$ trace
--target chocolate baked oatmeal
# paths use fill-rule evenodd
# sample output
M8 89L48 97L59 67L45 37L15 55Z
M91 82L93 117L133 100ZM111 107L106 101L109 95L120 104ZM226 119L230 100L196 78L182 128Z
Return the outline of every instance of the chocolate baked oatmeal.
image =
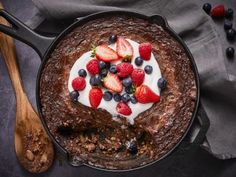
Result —
M192 69L191 62L181 44L176 41L166 30L156 24L134 17L110 15L109 16L90 21L72 31L61 40L52 53L42 72L40 83L40 95L42 111L49 129L60 145L66 149L70 155L76 157L85 163L98 167L109 169L130 169L144 165L160 158L168 152L175 146L184 134L188 127L194 110L197 91L194 73ZM72 78L77 72L76 77Z

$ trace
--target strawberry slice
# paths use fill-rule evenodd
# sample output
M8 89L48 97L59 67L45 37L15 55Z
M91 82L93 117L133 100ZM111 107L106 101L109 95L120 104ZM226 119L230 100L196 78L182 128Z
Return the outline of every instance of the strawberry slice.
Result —
M117 105L116 109L118 113L125 115L127 115L127 116L131 114L132 112L131 108L125 103L123 102L119 102Z
M149 87L145 85L142 85L136 88L135 96L138 102L145 104L146 103L159 102L160 100L160 96L159 96L152 91Z
M103 83L104 87L114 92L121 92L123 87L122 84L122 83L119 79L119 78L116 74L108 73L108 75L104 78Z
M100 45L96 47L95 50L95 54L97 59L100 60L107 62L118 60L120 59L116 52L117 51L115 51L107 46L108 45Z
M97 108L99 105L102 99L103 94L101 89L99 88L92 88L89 93L89 98L90 104L93 108Z
M116 50L119 56L125 59L132 59L133 53L133 48L129 42L124 38L122 37L118 37L117 42Z

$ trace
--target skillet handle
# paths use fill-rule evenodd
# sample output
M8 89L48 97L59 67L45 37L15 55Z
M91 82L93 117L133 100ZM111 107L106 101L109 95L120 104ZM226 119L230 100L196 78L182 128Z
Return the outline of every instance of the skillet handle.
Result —
M187 135L184 139L180 144L178 148L177 147L177 152L185 152L185 150L190 148L193 147L199 147L204 142L206 133L207 133L210 123L205 111L201 103L200 102L198 109L198 111L196 115L197 116L192 125Z
M4 17L12 26L13 27L6 26L2 24L0 24L0 32L6 33L7 34L27 44L33 48L35 49L35 50L39 55L41 59L42 59L46 52L49 47L52 43L55 38L53 37L47 37L40 35L36 33L31 29L25 25L23 23L13 16L6 11L2 9L0 9L0 16Z
M205 138L205 137L210 125L210 123L206 113L201 103L200 103L198 112L197 117L200 124L200 129L198 133L192 143L193 144L197 145L201 145L203 142Z

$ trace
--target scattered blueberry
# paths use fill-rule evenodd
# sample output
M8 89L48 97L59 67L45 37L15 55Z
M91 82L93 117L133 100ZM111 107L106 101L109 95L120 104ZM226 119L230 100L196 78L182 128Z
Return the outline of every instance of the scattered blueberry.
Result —
M211 4L207 3L205 3L202 8L207 14L209 14L211 10L212 7Z
M122 84L126 87L128 87L132 85L132 79L129 77L126 78L122 80Z
M99 61L99 69L101 70L105 68L106 67L106 63L103 61Z
M161 78L159 79L157 84L160 89L165 89L167 84L167 81L163 78Z
M146 65L144 69L147 74L151 74L153 70L152 66L148 65Z
M108 70L106 69L102 69L100 72L101 77L106 77L108 72Z
M234 48L233 47L230 47L226 48L226 54L228 58L233 58L234 56Z
M136 104L137 103L137 99L133 96L132 95L130 99L131 103Z
M111 73L116 74L117 72L116 65L111 65L110 69L109 70Z
M70 92L70 94L69 94L71 99L73 102L77 102L78 101L79 93L80 92L73 90L75 91Z
M233 16L233 12L234 14L233 9L229 8L225 11L225 17L229 19L231 19Z
M82 77L86 77L87 75L87 74L86 70L82 69L80 69L78 73L80 77L81 76Z
M131 86L127 86L129 87L125 87L125 92L129 94L132 94L133 92L133 87Z
M233 28L228 30L227 29L226 36L227 34L227 39L230 40L234 40L235 38L236 32Z
M141 66L143 63L143 59L140 57L136 57L135 59L135 63L137 66Z
M113 97L116 102L120 102L121 100L121 95L119 93L115 93L113 96Z
M136 154L138 152L137 141L134 139L133 139L127 143L127 150L132 154Z
M231 21L227 20L225 20L224 23L224 29L227 30L231 29L233 25Z
M123 94L121 99L123 100L121 101L128 102L130 101L130 95L126 93Z
M114 35L114 34L110 36L109 39L109 44L112 44L116 42L117 40L117 35Z
M113 96L111 92L109 91L105 91L103 95L104 100L109 101L111 100Z

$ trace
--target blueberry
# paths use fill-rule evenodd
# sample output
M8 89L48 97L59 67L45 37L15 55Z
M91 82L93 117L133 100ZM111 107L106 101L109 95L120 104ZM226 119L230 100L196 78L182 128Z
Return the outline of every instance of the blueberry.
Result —
M130 101L132 102L130 103L136 104L137 102L137 98L136 100L135 96L131 96Z
M126 93L123 94L121 99L123 100L121 101L128 102L130 101L130 95Z
M212 7L211 4L207 3L205 3L202 8L207 14L209 14L211 10Z
M127 150L132 154L136 154L138 152L138 148L137 141L134 139L130 141L127 143Z
M163 78L161 78L159 79L157 84L160 89L165 89L167 84L167 81Z
M70 92L70 94L69 94L71 99L73 102L77 102L78 101L79 93L80 92L73 90L75 91Z
M108 70L106 69L102 69L100 72L101 77L106 77L108 72Z
M234 56L234 48L233 47L230 47L226 48L226 54L228 58L233 58Z
M110 62L106 62L106 68L108 71L111 65Z
M132 94L133 92L133 87L131 86L127 86L129 87L125 87L125 92L129 94Z
M225 11L225 17L229 19L231 19L233 16L233 12L234 14L233 9L229 8Z
M97 74L94 76L97 84L100 85L102 83L101 79L102 79L100 75L98 74Z
M110 36L109 39L109 44L112 44L116 42L117 40L117 35L114 35L114 34Z
M233 25L231 24L233 23L228 20L225 20L224 25L224 29L227 30L231 29Z
M113 96L111 92L109 91L105 91L103 95L104 100L109 101L111 100Z
M228 30L227 29L226 35L228 40L234 40L235 38L236 32L233 28Z
M87 75L87 74L86 70L82 69L80 69L78 73L80 77L81 76L82 77L86 77Z
M153 70L152 66L148 65L146 65L144 69L147 74L151 74Z
M132 85L132 79L130 77L126 77L128 78L124 78L122 81L122 84L126 87L128 87Z
M103 61L99 61L99 69L101 70L105 68L106 67L106 63Z
M91 76L90 81L89 81L91 86L97 86L97 85L96 81L95 76Z
M117 102L121 101L121 95L119 93L115 93L113 96L114 100Z
M116 65L111 65L110 69L109 70L111 73L116 74L117 72Z
M135 63L137 66L141 66L143 63L143 59L140 57L136 57L135 59Z
M99 86L101 83L101 76L97 74L95 76L91 76L90 81L91 86Z

